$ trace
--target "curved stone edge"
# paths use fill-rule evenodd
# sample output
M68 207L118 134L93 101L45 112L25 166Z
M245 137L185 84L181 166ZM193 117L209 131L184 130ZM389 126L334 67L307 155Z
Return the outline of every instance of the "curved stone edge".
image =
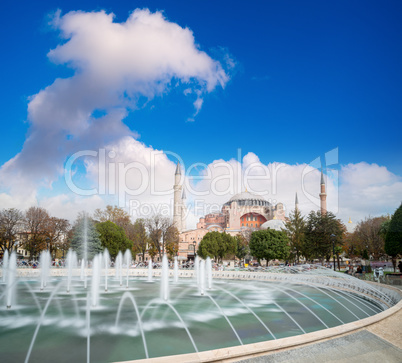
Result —
M168 363L172 362L179 363L231 361L240 360L277 352L281 350L294 348L338 337L342 335L349 334L377 323L393 315L402 310L402 299L396 305L384 311L373 316L339 326L310 333L274 340L250 344L194 353L161 357L122 362L119 363L128 363L132 362L139 363ZM402 298L402 291L388 285L386 288L396 291ZM384 285L379 284L384 289Z

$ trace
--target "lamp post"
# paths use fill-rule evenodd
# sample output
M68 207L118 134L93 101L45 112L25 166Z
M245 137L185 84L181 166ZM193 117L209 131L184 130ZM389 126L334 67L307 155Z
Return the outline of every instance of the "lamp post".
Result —
M334 271L336 271L335 266L335 242L336 236L334 234L330 234L332 235L330 236L332 241L333 253L333 265Z
M48 237L46 238L47 250L49 251L50 238Z
M194 255L194 260L196 256L196 243L193 243Z

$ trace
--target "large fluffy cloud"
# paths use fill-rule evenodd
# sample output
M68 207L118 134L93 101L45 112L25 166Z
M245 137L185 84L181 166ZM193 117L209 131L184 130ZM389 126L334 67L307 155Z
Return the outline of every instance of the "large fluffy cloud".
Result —
M53 23L66 41L49 52L48 56L55 63L67 64L76 71L74 76L64 79L57 79L50 85L31 98L28 106L29 134L20 153L3 165L0 171L0 182L12 195L22 194L31 195L39 185L49 186L62 174L64 162L67 156L77 151L87 149L98 149L106 145L118 143L122 138L136 134L122 122L128 112L136 107L136 102L140 97L148 99L167 91L168 87L185 83L185 88L190 90L197 113L201 107L203 95L219 86L224 87L229 78L219 62L214 60L199 48L191 31L167 20L160 12L152 13L147 10L135 10L124 23L113 22L114 15L103 12L71 12L63 16L56 14Z

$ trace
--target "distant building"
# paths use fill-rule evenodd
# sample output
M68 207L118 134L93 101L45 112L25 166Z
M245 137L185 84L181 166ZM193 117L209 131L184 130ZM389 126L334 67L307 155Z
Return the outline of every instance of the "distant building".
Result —
M185 199L185 192L180 184L181 174L180 163L176 167L174 190L174 202L173 221L180 233L179 255L179 259L184 260L194 257L194 253L198 248L198 244L208 231L214 231L225 232L232 235L236 235L247 229L255 230L260 229L263 224L270 220L285 221L285 211L282 203L278 203L273 205L261 196L248 192L247 190L232 197L223 205L220 212L208 214L200 218L195 229L186 230L185 216L186 212L184 201Z

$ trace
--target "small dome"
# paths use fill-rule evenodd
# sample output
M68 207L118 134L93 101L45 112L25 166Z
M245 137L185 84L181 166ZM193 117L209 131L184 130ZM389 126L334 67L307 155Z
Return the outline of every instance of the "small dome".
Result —
M277 219L273 219L268 221L267 221L261 225L260 229L272 229L278 231L280 231L285 228L285 222L282 220Z

